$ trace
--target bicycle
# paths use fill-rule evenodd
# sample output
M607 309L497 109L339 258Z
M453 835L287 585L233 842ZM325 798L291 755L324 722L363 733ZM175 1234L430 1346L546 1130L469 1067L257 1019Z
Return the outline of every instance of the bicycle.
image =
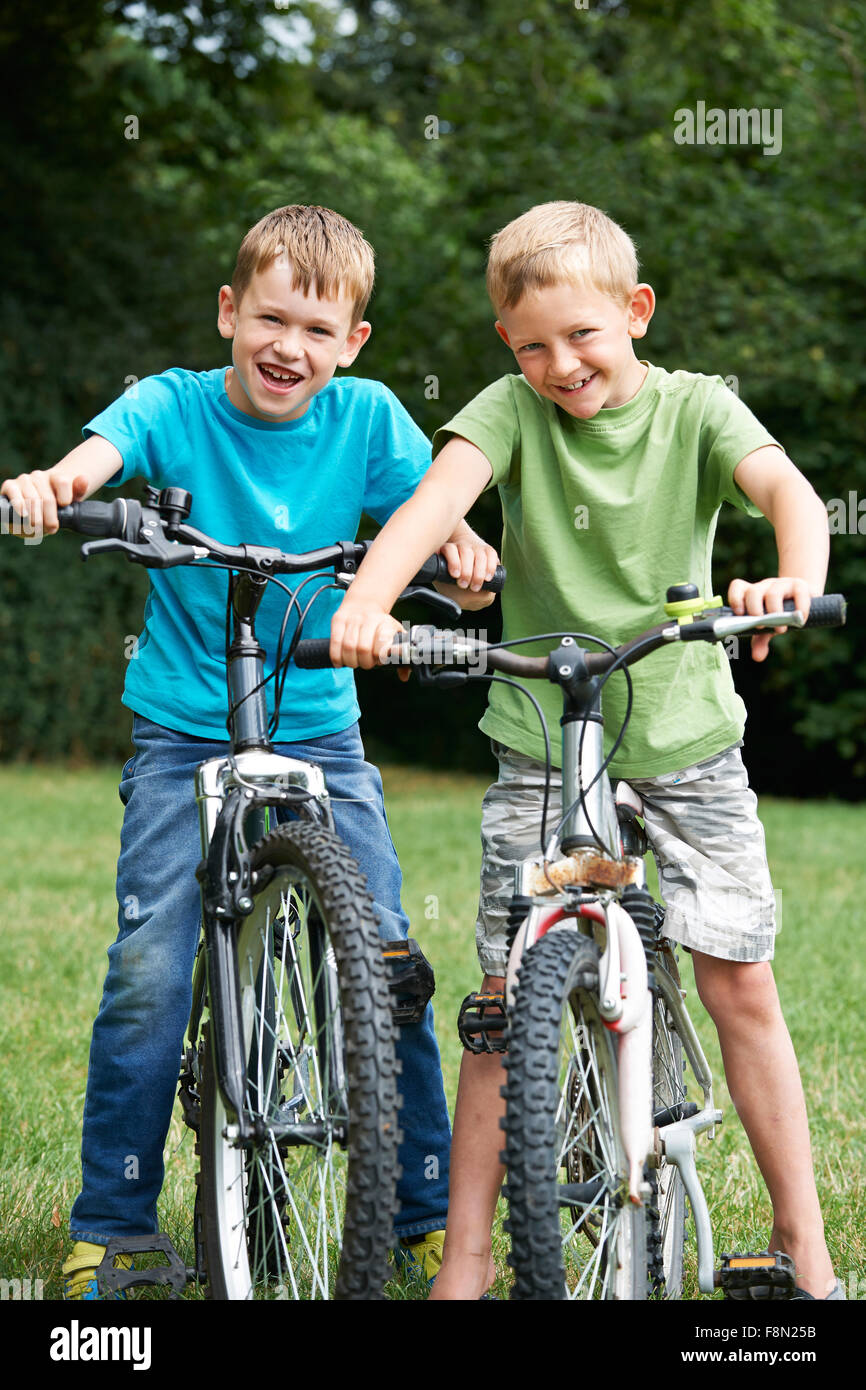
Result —
M151 569L198 563L228 571L226 652L229 752L199 765L194 778L201 833L202 932L194 971L193 1002L178 1085L184 1121L196 1134L199 1163L194 1218L196 1266L186 1270L167 1236L112 1239L96 1276L105 1291L168 1282L175 1297L191 1278L207 1282L209 1296L223 1301L257 1298L381 1298L393 1236L399 1134L395 1026L420 1018L433 991L433 973L414 942L382 944L365 878L337 834L321 768L272 752L285 673L310 609L323 588L347 587L369 543L344 542L297 555L255 545L226 546L186 524L193 498L179 488L147 489L145 506L133 499L77 502L58 511L60 526L94 537L81 548L83 558L116 551ZM267 585L273 581L290 594L272 674L265 678L265 653L256 639L255 615ZM453 614L460 608L424 585L449 576L443 559L434 555L405 592ZM129 1271L113 1268L116 1254L162 1251L169 1265ZM328 567L336 573L300 608L300 590ZM0 497L0 524L13 531L15 515L5 497ZM292 609L299 621L284 655L282 650ZM277 576L308 575L293 593ZM274 680L274 712L268 717L266 684Z
M711 1223L696 1164L696 1137L722 1122L713 1099L713 1079L681 991L674 943L664 937L664 910L647 892L640 797L623 782L613 791L606 771L630 717L631 685L627 667L672 640L718 641L763 627L842 625L846 603L839 594L813 599L807 624L789 599L783 612L737 617L717 599L706 602L692 584L668 589L665 621L616 648L588 634L545 634L492 645L471 639L438 644L421 628L396 639L389 660L417 666L423 682L451 687L470 679L546 679L562 689L562 815L549 833L550 739L539 706L547 751L547 777L540 850L517 870L509 918L509 951L505 995L468 995L457 1027L465 1048L508 1052L504 1154L515 1299L677 1299L682 1293L686 1198L695 1221L699 1291L749 1297L756 1286L786 1298L794 1288L793 1266L786 1255L725 1255L716 1270ZM604 756L601 688L616 670L625 670L630 692L623 726L608 755ZM301 642L295 657L300 665L325 664L328 643ZM560 643L547 657L524 657L510 648L548 638ZM700 1088L702 1104L686 1101L685 1062ZM595 653L580 646L578 638L606 649ZM482 663L501 675L480 674Z

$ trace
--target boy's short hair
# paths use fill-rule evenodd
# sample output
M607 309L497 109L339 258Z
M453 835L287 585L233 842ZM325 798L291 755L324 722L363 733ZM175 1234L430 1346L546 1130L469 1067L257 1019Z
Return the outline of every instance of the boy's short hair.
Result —
M558 201L537 205L505 226L491 240L487 271L488 294L497 312L515 306L527 291L545 288L565 282L580 286L589 285L619 303L627 304L638 281L638 259L635 245L625 231L598 208L578 202Z
M373 289L375 266L373 249L355 226L338 213L320 206L290 205L271 211L248 231L240 246L231 285L236 304L240 301L254 274L282 256L286 257L294 272L293 286L308 294L314 281L317 293L324 298L334 298L343 293L353 300L352 327L361 320Z

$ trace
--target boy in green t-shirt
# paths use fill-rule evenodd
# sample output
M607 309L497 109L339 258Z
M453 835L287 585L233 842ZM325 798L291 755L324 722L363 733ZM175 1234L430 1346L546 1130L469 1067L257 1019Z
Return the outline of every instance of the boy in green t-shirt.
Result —
M727 600L736 613L776 612L789 596L806 615L812 594L822 593L828 559L828 525L823 504L777 443L719 379L662 370L636 358L633 341L645 336L656 302L650 285L639 282L636 252L626 233L596 208L560 201L531 209L493 238L487 283L500 335L513 352L523 375L505 377L480 394L436 435L432 469L381 532L331 625L334 663L369 667L383 656L399 626L387 612L422 558L440 545L483 489L498 484L504 513L503 559L510 576L502 599L505 639L542 631L592 631L619 645L655 622L667 586L689 579L711 593L710 555L718 511L724 501L771 520L778 540L779 578L731 581ZM746 714L719 646L674 643L633 668L634 713L610 771L640 792L666 904L666 933L692 951L698 992L718 1029L728 1085L772 1198L774 1221L769 1247L793 1257L800 1297L844 1298L825 1246L799 1071L772 977L773 899L760 823L739 752ZM500 779L484 798L481 901L477 929L484 992L501 992L506 962L505 921L515 865L537 845L543 778L541 734L513 689L495 683L482 723L500 760ZM465 1053L461 1072L452 1145L450 1209L443 1265L432 1298L480 1298L495 1277L489 1236L500 1184L501 1055ZM622 722L624 692L605 685L605 723L615 732ZM560 716L559 692L552 686L539 694L549 725ZM770 635L752 638L752 657L766 659ZM487 577L480 556L470 586Z

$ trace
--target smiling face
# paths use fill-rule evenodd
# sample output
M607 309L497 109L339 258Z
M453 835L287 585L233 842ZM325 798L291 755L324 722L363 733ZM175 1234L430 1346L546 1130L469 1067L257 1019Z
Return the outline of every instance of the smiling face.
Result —
M624 306L591 287L577 288L565 282L527 292L511 309L503 309L495 329L511 348L524 376L540 395L554 401L576 419L590 419L602 409L623 405L639 391L647 371L634 354L633 339L644 336L654 308L654 293L648 285L636 285L630 303Z
M307 296L294 283L290 264L276 261L255 273L238 304L229 285L220 289L218 328L222 337L232 340L232 367L227 374L226 389L230 401L237 409L260 420L279 423L301 418L312 399L332 378L337 366L350 366L372 330L366 321L352 325L353 303L350 297L320 298L313 288Z

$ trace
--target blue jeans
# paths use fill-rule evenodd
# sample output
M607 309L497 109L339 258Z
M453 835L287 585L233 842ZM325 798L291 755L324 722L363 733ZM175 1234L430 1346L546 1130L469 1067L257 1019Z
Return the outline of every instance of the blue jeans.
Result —
M228 746L166 729L136 715L132 731L136 752L124 768L119 791L125 809L117 876L119 936L108 952L109 966L91 1045L82 1137L82 1190L73 1207L69 1225L73 1239L105 1244L110 1236L152 1234L158 1230L157 1201L163 1182L163 1152L175 1096L181 1053L191 1005L191 980L200 922L200 891L193 871L202 854L192 775L199 762L225 753ZM429 1005L422 1021L401 1027L397 1053L402 1064L400 1124L404 1137L399 1156L402 1172L395 1236L410 1236L444 1228L447 1207L450 1131L432 1010ZM376 905L380 934L385 939L406 938L409 924L400 904L402 876L387 824L378 770L365 761L357 724L348 729L305 743L279 744L274 751L321 765L330 794L336 829L358 861Z

